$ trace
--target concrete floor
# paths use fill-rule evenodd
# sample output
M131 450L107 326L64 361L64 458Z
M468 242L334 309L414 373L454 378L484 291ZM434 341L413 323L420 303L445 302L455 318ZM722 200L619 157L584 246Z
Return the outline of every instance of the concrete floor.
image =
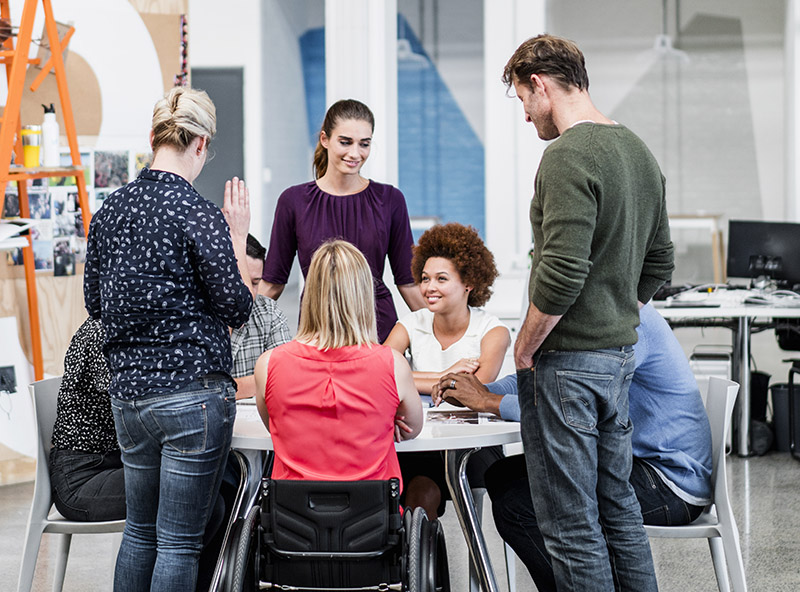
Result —
M731 493L738 523L749 590L754 591L794 592L800 589L800 537L800 463L785 453L771 453L764 457L745 459L734 456L728 458ZM704 540L652 540L652 545L661 592L700 592L717 590L716 583L707 544ZM10 592L16 589L22 547L33 484L0 486L0 592ZM110 590L115 545L113 535L84 535L74 537L64 588L65 592L98 592ZM455 591L467 591L467 551L453 511L450 507L442 519L447 538L452 586ZM51 590L56 545L54 535L44 535L33 591ZM493 526L487 496L484 516L487 522L484 528L501 590L506 590L506 575L503 566L503 546ZM523 566L517 563L517 591L534 592L535 588Z

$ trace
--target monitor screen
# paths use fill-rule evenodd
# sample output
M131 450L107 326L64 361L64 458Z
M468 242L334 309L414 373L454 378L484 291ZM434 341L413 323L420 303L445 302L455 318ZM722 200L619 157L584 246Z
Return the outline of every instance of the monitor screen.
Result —
M727 271L728 277L751 278L767 277L777 280L780 287L791 288L800 283L800 223L729 220Z

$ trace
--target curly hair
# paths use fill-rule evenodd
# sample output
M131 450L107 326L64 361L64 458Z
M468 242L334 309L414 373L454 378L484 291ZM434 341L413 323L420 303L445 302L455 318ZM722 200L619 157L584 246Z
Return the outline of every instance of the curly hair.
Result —
M491 286L499 275L496 267L494 258L474 228L456 223L449 223L442 225L436 225L424 232L414 248L412 262L412 273L416 282L420 284L424 265L429 258L438 257L448 259L455 267L465 285L473 287L468 298L468 306L481 307L488 301L492 294Z

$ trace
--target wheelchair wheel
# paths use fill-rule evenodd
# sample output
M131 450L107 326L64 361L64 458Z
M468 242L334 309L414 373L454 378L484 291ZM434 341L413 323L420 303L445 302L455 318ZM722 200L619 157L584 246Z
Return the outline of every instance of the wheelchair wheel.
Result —
M409 571L410 545L410 537L412 522L413 510L406 508L403 514L403 529L402 533L401 562L401 569L403 588L402 587L403 592L407 592L409 588L408 575Z
M407 509L405 514L411 514L410 520L406 517L406 524L410 523L410 527L407 528L406 532L408 543L407 570L406 590L409 592L422 592L423 556L423 538L422 534L423 524L428 522L426 513L420 506L412 511Z
M422 572L423 576L427 581L427 590L431 592L450 592L449 570L444 533L440 523L437 519L436 521L427 521L424 525L428 528L423 528L423 537L427 538L428 553L422 556L427 559L428 564ZM427 531L427 537L425 537Z
M253 539L257 535L256 531L260 516L260 507L256 504L248 512L241 524L238 534L238 539L235 553L232 557L232 569L228 570L229 576L226 580L226 592L243 592L246 582L250 589L255 589L254 577L255 572L254 565L255 561L254 552L257 546Z

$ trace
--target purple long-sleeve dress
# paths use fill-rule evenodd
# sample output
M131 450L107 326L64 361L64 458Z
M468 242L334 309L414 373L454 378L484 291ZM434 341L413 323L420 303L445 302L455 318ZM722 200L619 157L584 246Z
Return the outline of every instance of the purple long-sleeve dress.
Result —
M306 276L313 253L326 239L339 238L349 241L359 248L368 261L374 279L378 338L383 343L398 319L390 292L382 279L387 254L396 285L405 285L414 283L410 268L413 242L404 195L395 187L370 180L367 188L355 194L343 196L332 195L321 190L315 181L291 187L283 192L277 203L270 242L262 276L264 281L283 285L287 283L294 257L297 252L303 275Z

